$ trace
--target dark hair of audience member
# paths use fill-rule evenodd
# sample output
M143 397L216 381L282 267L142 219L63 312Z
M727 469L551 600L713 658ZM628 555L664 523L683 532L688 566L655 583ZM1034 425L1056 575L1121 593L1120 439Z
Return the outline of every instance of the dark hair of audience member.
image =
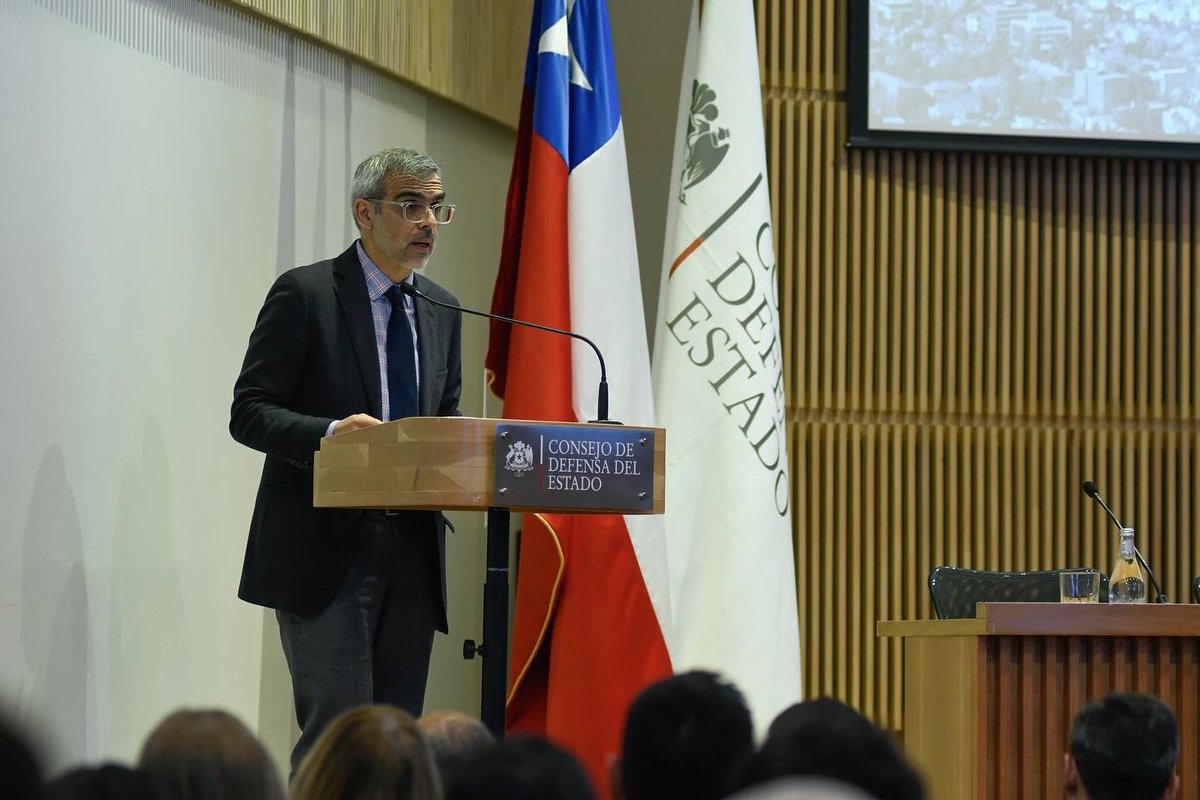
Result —
M545 739L517 734L504 739L467 762L454 780L447 788L446 800L595 800L596 796L580 763L569 753Z
M0 796L14 800L33 800L42 796L42 778L40 766L32 748L15 726L6 719L0 718Z
M160 800L163 796L152 778L143 772L118 764L110 763L97 766L80 767L61 774L47 784L44 793L45 800Z
M137 766L156 781L164 797L180 800L282 800L284 793L278 772L261 742L234 716L221 710L180 710L169 715L151 732L143 745Z
M737 688L712 672L692 671L662 680L644 689L633 702L627 715L617 778L622 796L627 800L648 800L673 796L703 800L721 798L737 789L754 747L752 718L743 696Z
M849 706L828 697L795 704L779 714L770 726L766 740L752 761L748 773L749 783L759 783L788 775L828 777L860 789L880 800L923 800L925 793L920 776L907 761L891 737Z
M1076 716L1069 732L1069 750L1089 800L1107 800L1111 798L1156 800L1162 797L1173 781L1180 748L1179 732L1175 716L1170 709L1157 698L1143 694L1126 693L1109 695L1085 707Z
M325 729L299 767L292 789L293 800L438 800L443 796L435 764L421 732L412 716L398 708L380 705L357 707L340 715Z
M495 737L478 718L456 711L435 711L424 715L417 721L445 787L451 778L459 772L463 764L471 760L496 743Z

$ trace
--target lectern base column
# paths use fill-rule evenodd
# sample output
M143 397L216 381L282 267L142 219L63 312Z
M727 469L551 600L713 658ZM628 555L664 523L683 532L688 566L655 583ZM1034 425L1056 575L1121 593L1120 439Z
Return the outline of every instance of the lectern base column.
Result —
M483 605L483 657L481 696L481 720L498 739L504 737L508 664L509 540L510 512L503 508L489 507L487 513L487 561Z

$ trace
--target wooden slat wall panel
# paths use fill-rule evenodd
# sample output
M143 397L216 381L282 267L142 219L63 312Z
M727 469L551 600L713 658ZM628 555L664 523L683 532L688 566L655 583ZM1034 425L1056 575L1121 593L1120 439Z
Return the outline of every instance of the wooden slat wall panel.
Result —
M981 752L997 751L995 761L982 770L983 796L1000 800L1038 800L1062 795L1063 748L1072 718L1086 702L1111 690L1145 692L1159 697L1176 711L1180 725L1181 753L1193 753L1198 744L1196 720L1198 701L1194 668L1200 655L1200 640L1156 637L1071 639L1050 637L998 637L987 642L987 659L996 664L984 694L985 712L979 721L978 735L990 745ZM1193 759L1180 759L1178 770L1185 797L1200 783L1200 768Z
M306 36L511 127L516 128L533 0L404 0L223 0L290 28Z
M1138 531L1139 543L1175 601L1190 599L1190 579L1200 573L1196 496L1200 486L1200 365L1196 231L1200 230L1200 165L1176 162L846 149L846 4L837 0L758 0L756 7L785 340L805 694L838 696L893 730L902 725L900 641L875 639L875 620L932 617L925 581L931 567L944 563L991 569L1033 569L1080 565L1110 569L1117 537L1104 516L1079 490L1084 479L1095 480L1116 512ZM1055 767L1031 765L1033 783ZM1073 710L1083 688L1063 700Z

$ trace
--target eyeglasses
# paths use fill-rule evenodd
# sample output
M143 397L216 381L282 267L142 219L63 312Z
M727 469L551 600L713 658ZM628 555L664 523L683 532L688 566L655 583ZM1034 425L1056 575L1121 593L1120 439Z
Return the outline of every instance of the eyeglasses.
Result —
M378 199L371 202L393 205L399 207L404 218L408 222L414 224L424 222L431 211L435 221L439 224L447 224L452 221L456 207L452 204L436 204L432 206L413 201L394 201Z

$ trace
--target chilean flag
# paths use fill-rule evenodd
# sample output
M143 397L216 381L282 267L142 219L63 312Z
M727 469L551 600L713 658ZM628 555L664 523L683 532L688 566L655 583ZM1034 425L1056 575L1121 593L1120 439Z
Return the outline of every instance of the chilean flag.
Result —
M606 6L603 0L535 0L517 144L507 201L503 248L491 311L580 333L595 340L606 358L610 380L610 416L627 424L653 425L651 381L624 142ZM607 762L618 751L627 707L643 686L672 673L668 654L669 592L661 517L645 516L530 514L523 518L507 715L510 730L543 734L581 758L598 790L608 788ZM583 422L595 418L599 367L590 348L564 337L493 322L486 361L495 393L504 399L505 418Z

